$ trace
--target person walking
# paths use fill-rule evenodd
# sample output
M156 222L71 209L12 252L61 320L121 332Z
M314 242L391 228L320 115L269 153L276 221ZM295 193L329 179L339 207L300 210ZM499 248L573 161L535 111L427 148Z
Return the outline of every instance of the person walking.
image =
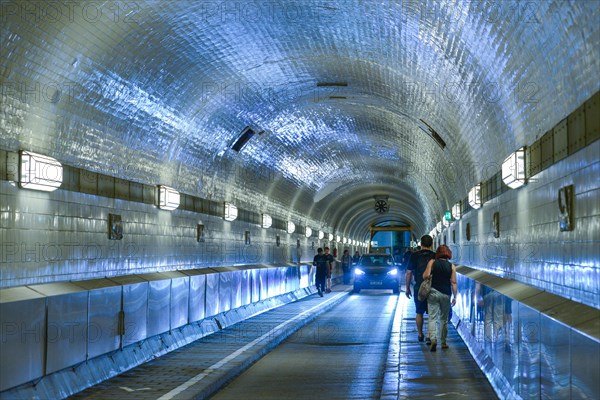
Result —
M348 249L345 249L341 258L341 262L343 273L343 282L346 286L350 283L351 267L352 258L351 257Z
M449 247L445 245L440 245L436 251L434 260L430 260L423 275L423 279L432 279L431 290L427 299L429 319L428 324L428 333L431 340L430 351L435 352L439 341L443 350L449 348L446 341L448 329L448 317L450 308L456 304L457 294L456 267L449 261L452 257L452 253Z
M352 265L357 265L360 259L360 255L358 251L355 251L354 256L352 258Z
M324 256L326 257L328 265L327 274L327 289L326 287L325 293L331 293L331 280L332 272L334 268L335 264L335 260L334 256L330 254L330 248L325 246L324 251Z
M325 284L327 276L328 270L328 264L327 257L323 253L323 249L318 247L317 253L314 257L313 264L316 268L315 279L315 283L317 291L319 296L323 297L323 294L326 289Z
M430 235L425 235L421 237L421 250L411 254L408 264L406 274L406 293L407 298L411 298L411 283L413 275L415 280L414 289L415 294L414 298L416 313L416 323L418 334L418 341L423 342L425 338L423 333L424 317L424 313L427 312L427 301L419 301L418 296L419 288L423 280L423 273L425 272L428 262L434 258L436 254L432 251L433 239ZM427 336L427 343L429 346L429 333Z

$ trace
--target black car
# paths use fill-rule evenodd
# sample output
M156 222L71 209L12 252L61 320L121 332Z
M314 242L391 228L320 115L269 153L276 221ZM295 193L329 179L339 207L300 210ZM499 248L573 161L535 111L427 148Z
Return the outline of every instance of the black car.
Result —
M387 254L365 254L361 256L359 263L355 265L353 270L354 280L354 292L359 293L361 289L392 289L395 294L399 293L400 289L400 275L399 270L391 255Z

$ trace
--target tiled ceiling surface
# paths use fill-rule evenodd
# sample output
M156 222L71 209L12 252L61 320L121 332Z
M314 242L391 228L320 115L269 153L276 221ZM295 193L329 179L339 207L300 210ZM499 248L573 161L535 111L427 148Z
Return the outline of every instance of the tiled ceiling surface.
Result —
M0 144L5 149L28 149L49 155L69 164L145 183L164 183L188 193L213 199L232 200L244 208L279 209L278 217L305 215L349 235L363 233L370 223L411 223L419 233L430 229L442 212L464 197L473 184L494 174L510 151L532 142L600 88L600 2L591 0L509 2L306 0L296 2L144 1L128 2L2 2L0 69L2 88ZM239 154L228 148L247 125L260 131ZM389 196L390 213L378 216L373 209L376 195ZM432 127L446 143L444 150L427 134Z

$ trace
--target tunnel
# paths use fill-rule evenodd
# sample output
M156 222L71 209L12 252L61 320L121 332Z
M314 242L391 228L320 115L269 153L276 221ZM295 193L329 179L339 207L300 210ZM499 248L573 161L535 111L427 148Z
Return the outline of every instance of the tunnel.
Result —
M600 395L600 156L600 1L359 0L211 1L52 1L2 0L0 7L0 307L1 339L0 398L65 398L197 340L267 311L315 297L313 260L318 248L330 247L338 261L346 248L351 254L416 248L425 234L452 250L460 294L450 324L499 398L599 399ZM477 290L482 285L510 300L513 365L489 349L478 329ZM337 264L332 276L337 292L357 299L341 281L341 267ZM389 250L377 232L393 232ZM397 306L413 304L400 292Z

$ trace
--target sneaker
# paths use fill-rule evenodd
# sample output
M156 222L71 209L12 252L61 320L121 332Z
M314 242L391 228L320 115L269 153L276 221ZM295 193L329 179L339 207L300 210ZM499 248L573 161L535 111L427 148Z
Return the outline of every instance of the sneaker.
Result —
M430 338L431 337L427 337L425 340L426 344L429 346L430 346L432 342Z
M430 350L431 352L435 352L437 347L437 343L436 341L432 341L431 343Z
M441 348L443 349L447 349L450 347L446 344L448 343L442 343Z
M323 293L319 288L318 293L320 297L323 297Z
M326 293L331 293L331 289L327 288L329 289L326 289Z
M421 342L425 341L424 340L424 335L419 335L418 337L418 341Z

